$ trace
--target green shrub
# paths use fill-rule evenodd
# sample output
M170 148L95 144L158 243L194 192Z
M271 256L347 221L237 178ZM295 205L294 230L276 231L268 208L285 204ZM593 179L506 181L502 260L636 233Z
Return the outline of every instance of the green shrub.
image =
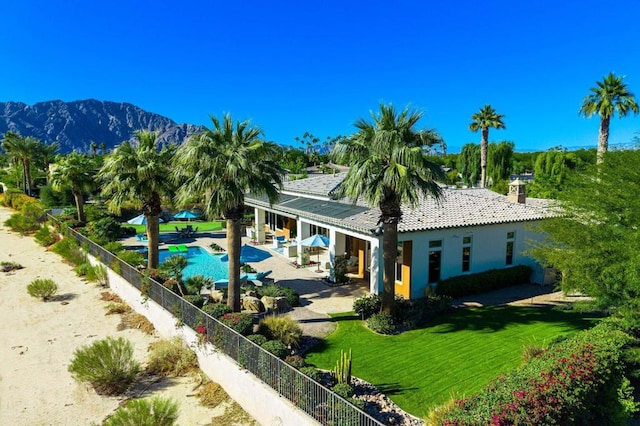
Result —
M68 237L62 239L53 246L51 250L55 253L61 256L70 263L74 265L79 265L86 262L87 258L86 253L82 251L78 245L77 241L73 237Z
M253 315L244 313L228 313L222 316L220 320L223 324L237 332L245 336L251 334L253 330Z
M380 312L381 306L381 295L371 294L366 296L361 297L354 300L353 311L359 315L364 319L367 319L373 315Z
M94 204L84 204L84 210L85 216L88 223L95 222L107 218L112 217L108 210L104 205Z
M302 330L297 321L287 316L268 316L259 323L258 329L258 333L265 335L268 339L279 340L287 346L298 347L300 340L302 337Z
M27 287L27 291L29 295L36 298L40 298L46 301L52 298L58 291L58 287L56 283L51 279L36 279L30 283Z
M183 296L184 300L190 303L196 307L198 308L202 308L204 303L204 300L201 295L187 294Z
M297 291L291 288L282 286L282 291L289 305L289 306L294 307L300 306L300 296Z
M37 221L31 220L21 213L13 213L4 223L4 225L10 227L13 231L18 232L23 235L27 235L36 231L40 228L41 224Z
M306 367L307 365L305 358L301 356L297 355L290 355L284 358L286 363L297 369L300 369Z
M314 367L308 366L300 368L300 372L301 372L310 378L317 382L321 382L322 380L322 372L318 369Z
M121 242L116 241L112 241L103 245L102 247L113 254L118 254L125 249Z
M16 189L9 189L3 193L3 204L7 207L20 211L25 204L34 200L33 198L28 196L21 191Z
M452 310L452 298L448 296L427 296L427 297L405 301L401 303L397 300L395 315L396 322L404 324L411 328L423 325L441 314Z
M281 359L283 359L290 354L290 349L285 345L281 342L277 340L270 340L261 345L261 347L275 356Z
M116 240L121 237L123 233L121 224L112 217L105 217L94 222L89 222L85 229L90 239L100 244Z
M68 370L77 381L90 383L99 395L118 395L124 393L130 386L140 371L140 364L133 358L133 346L129 341L121 337L116 339L111 337L99 340L89 345L81 347L74 352L74 356Z
M522 265L504 269L496 269L480 273L458 276L439 281L436 290L437 294L449 296L454 298L471 295L479 294L519 284L528 283L530 279L531 271L530 267Z
M118 253L118 257L123 261L128 264L135 267L144 264L144 256L140 253L136 251L132 250L124 250Z
M104 265L100 264L93 265L92 274L92 280L102 287L108 287L109 283L108 270Z
M247 335L247 339L259 346L261 346L269 340L263 335L261 334L253 334L248 336Z
M168 398L155 397L151 399L135 399L128 401L125 405L121 407L103 423L103 426L128 426L132 425L141 426L172 426L176 424L179 412L179 406L176 402Z
M59 238L58 237L57 233L53 233L48 225L44 224L34 235L34 239L41 245L47 247L57 242Z
M226 314L230 313L231 309L225 304L217 303L206 303L202 308L203 312L204 312L211 316L212 318L219 319Z
M189 348L184 343L178 336L170 340L163 340L150 345L150 351L147 368L147 373L164 376L183 376L197 369L198 363L196 354Z
M281 286L274 284L268 284L256 289L261 297L263 296L274 297L280 297L285 296L285 294Z
M331 389L333 392L344 398L348 400L350 400L354 394L354 391L352 385L348 383L336 383Z
M396 333L396 326L393 318L390 314L386 313L378 313L374 314L366 320L367 326L373 331L378 333L388 335Z
M74 267L75 274L81 277L85 277L87 280L91 281L91 277L93 272L93 265L87 260L86 262L79 264Z

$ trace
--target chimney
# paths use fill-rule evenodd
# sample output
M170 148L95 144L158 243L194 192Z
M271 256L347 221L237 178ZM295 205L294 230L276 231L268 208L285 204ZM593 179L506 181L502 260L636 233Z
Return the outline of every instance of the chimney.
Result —
M525 187L526 183L519 179L517 179L509 183L509 191L507 197L508 201L515 203L525 204L526 200Z

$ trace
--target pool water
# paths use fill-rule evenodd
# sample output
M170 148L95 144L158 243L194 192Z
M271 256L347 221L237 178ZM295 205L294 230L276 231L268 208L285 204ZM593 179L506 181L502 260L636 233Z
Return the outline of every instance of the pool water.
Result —
M188 261L188 265L183 271L183 278L186 279L195 275L202 275L210 278L214 280L224 279L228 279L228 262L222 262L219 255L212 255L204 249L200 247L188 247L188 252L170 252L165 249L159 250L159 263L161 264L170 257L178 255L186 257Z

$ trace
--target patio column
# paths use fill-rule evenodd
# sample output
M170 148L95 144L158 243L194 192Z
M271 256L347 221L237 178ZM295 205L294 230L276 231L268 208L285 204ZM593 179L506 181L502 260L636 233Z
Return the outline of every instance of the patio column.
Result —
M329 230L329 250L330 272L330 278L332 281L335 280L334 271L335 260L336 256L336 252L337 234L335 228L331 227Z
M254 224L256 233L255 237L257 241L261 244L265 242L265 217L266 213L264 209L256 207L254 210L254 217L255 215Z
M381 267L383 264L383 256L380 238L375 238L371 240L370 265L370 294L382 294L383 290L383 268Z
M303 235L303 231L302 220L299 216L296 222L296 237L297 251L297 255L296 260L298 264L302 264L302 260L303 248L301 244L301 241L307 237Z

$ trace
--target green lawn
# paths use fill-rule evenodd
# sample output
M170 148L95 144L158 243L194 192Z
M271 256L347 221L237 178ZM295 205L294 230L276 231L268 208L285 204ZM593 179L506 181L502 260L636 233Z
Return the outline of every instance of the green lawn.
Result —
M307 354L307 361L319 368L332 369L342 350L353 350L353 361L352 374L374 384L404 410L423 419L432 407L446 401L454 391L468 396L477 391L500 373L520 365L523 346L530 344L545 345L553 338L587 328L595 324L596 318L578 313L539 308L505 306L457 310L430 323L427 327L392 336L378 335L368 330L357 317L350 313L335 315L333 319L338 325L337 330Z
M175 228L181 229L188 225L192 225L193 229L198 228L198 232L205 232L218 231L225 228L226 222L224 221L212 221L208 222L194 221L186 222L188 221L172 221L169 223L161 223L159 226L161 232L176 232ZM146 225L130 225L125 223L122 225L135 228L137 233L142 233L146 232Z

